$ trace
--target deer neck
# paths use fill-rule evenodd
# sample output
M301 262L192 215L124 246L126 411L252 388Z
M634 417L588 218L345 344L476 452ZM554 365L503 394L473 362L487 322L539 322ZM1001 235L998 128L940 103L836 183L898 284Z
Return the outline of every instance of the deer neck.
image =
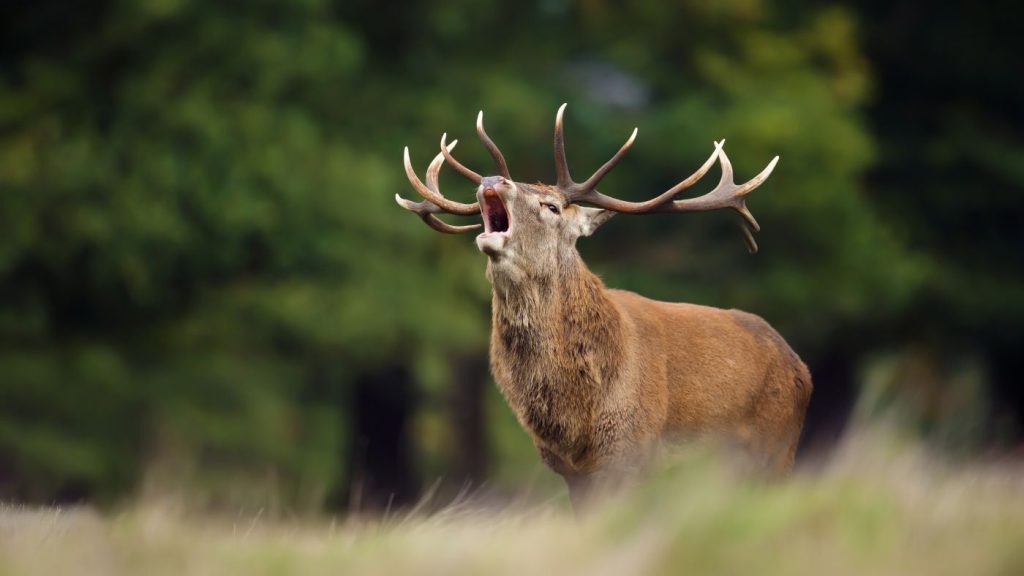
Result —
M508 271L488 266L488 278L492 285L492 308L493 329L501 333L522 333L530 338L522 344L531 349L543 347L556 352L571 339L571 332L599 330L606 324L618 321L618 314L605 294L605 287L599 278L589 270L577 253L573 251L561 258L557 265L546 271L536 272L521 270Z
M492 313L491 364L496 381L522 423L547 446L563 455L577 454L585 445L593 427L593 419L610 383L616 380L623 355L620 313L608 298L602 281L588 269L575 252L548 274L506 274L494 267L488 266L488 276L492 284Z

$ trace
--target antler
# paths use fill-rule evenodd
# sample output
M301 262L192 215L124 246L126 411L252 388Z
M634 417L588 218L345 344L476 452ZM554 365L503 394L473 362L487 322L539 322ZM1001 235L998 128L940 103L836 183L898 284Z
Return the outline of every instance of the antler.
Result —
M582 183L577 183L571 178L567 163L564 146L563 121L563 115L567 104L563 103L557 112L555 126L554 147L557 178L556 185L574 201L575 196L583 197L589 191L594 191L597 185L620 160L631 147L638 133L638 129L634 128L633 133L617 153Z
M424 197L423 201L413 202L396 194L395 199L400 206L419 215L427 225L436 230L445 233L460 233L467 232L480 228L479 224L460 226L449 225L433 215L439 213L448 213L460 215L471 215L480 213L479 203L466 204L449 200L440 193L438 185L438 175L445 158L444 154L438 153L428 167L426 175L427 183L423 184L416 175L411 165L407 146L404 150L404 164L407 176L410 182L420 195ZM442 149L447 153L456 146L457 140Z
M630 202L607 196L596 191L597 184L619 161L632 145L637 133L636 129L627 141L614 156L583 183L575 183L570 176L565 156L563 128L563 115L566 105L562 104L556 115L554 145L558 187L566 194L571 202L583 202L615 212L637 214L673 212L677 213L703 211L725 208L733 208L744 218L741 227L750 253L757 252L757 245L752 236L752 231L759 231L759 225L745 204L745 197L765 181L771 173L779 158L775 157L760 174L742 185L735 185L731 163L723 148L725 140L715 143L715 150L700 168L690 176L655 198L641 202ZM674 201L675 196L692 186L706 174L716 158L720 161L722 169L721 179L715 189L700 197Z
M484 128L483 121L483 111L479 111L477 119L476 128L478 135L494 160L499 174L507 179L511 179L505 159L499 149L487 134ZM450 149L446 145L446 141L447 133L442 135L440 144L441 152L448 163L465 177L476 184L480 184L482 176L458 162L450 153Z

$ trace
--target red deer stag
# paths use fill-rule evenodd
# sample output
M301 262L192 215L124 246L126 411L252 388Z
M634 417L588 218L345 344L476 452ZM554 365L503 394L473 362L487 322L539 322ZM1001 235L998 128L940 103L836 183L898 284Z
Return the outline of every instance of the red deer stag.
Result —
M642 470L661 442L693 436L717 436L742 446L758 466L778 473L791 469L812 387L808 369L771 325L754 314L691 304L657 302L627 291L608 289L586 266L574 246L578 237L590 235L614 214L678 213L733 208L743 217L743 231L751 253L758 249L751 233L760 227L745 205L745 196L767 179L778 159L745 184L735 185L732 167L720 141L706 162L691 176L649 201L629 202L598 193L596 186L632 146L637 130L614 156L582 183L571 179L564 150L563 103L556 116L553 148L558 179L554 185L513 182L502 154L484 130L481 111L477 121L477 133L496 162L498 175L483 177L460 163L450 154L456 143L441 139L441 150L428 167L425 185L415 174L405 148L404 163L408 179L424 200L415 203L396 195L397 203L420 216L433 229L447 233L469 232L480 225L455 226L442 222L434 214L483 215L484 231L475 238L478 248L488 256L487 276L492 286L491 372L522 426L530 434L544 462L565 479L575 504L596 481L621 479ZM445 161L477 186L477 202L469 204L448 200L438 189L438 172ZM721 166L721 180L713 190L695 199L674 199L704 176L717 158Z

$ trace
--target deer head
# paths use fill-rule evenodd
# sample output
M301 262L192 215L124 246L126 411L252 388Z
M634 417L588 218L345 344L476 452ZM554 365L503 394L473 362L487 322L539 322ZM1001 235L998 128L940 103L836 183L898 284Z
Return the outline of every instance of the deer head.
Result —
M417 177L411 166L407 147L404 158L406 173L411 183L424 199L417 204L395 195L399 205L420 215L428 225L441 232L458 233L479 229L479 225L452 226L436 218L435 214L443 212L459 215L482 214L484 230L476 238L479 249L487 254L493 267L543 272L545 268L557 267L566 256L575 254L575 242L581 236L589 235L616 213L643 214L665 212L691 212L728 208L736 210L743 218L741 228L751 253L758 249L751 233L760 228L745 204L745 197L767 179L777 162L776 156L759 175L742 185L734 184L732 166L723 148L724 141L716 142L714 151L695 173L658 196L644 202L630 202L607 196L597 191L596 187L632 146L637 134L637 128L615 155L583 182L572 180L566 159L563 130L564 103L557 112L554 135L554 154L558 181L554 185L521 183L512 181L504 156L484 130L482 111L477 118L477 133L495 161L497 175L484 177L461 164L451 153L458 141L446 142L447 135L442 135L440 152L429 165L425 186ZM477 186L477 203L467 204L451 201L440 193L437 183L438 172L444 160ZM693 185L705 175L717 158L722 168L721 180L713 190L697 198L675 200L676 196Z

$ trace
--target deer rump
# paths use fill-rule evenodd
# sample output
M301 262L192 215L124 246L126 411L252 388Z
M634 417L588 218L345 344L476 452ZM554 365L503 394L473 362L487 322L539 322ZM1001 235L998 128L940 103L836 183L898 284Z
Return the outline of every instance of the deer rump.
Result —
M742 185L734 184L732 167L721 142L696 173L647 202L627 202L597 192L596 186L633 144L637 131L607 163L581 184L571 178L565 156L563 126L564 104L556 116L554 144L557 182L551 185L512 182L505 159L483 129L482 112L477 119L477 132L495 161L498 175L484 177L460 164L451 154L456 143L441 139L441 150L428 167L426 185L415 175L405 149L405 170L412 186L424 199L418 204L396 196L399 205L418 214L431 228L448 234L477 230L480 225L454 226L439 220L434 214L484 215L484 231L476 237L478 248L488 256L487 276L492 286L491 368L498 385L523 427L530 433L545 463L565 478L575 503L598 482L614 482L644 470L660 445L695 436L722 437L743 447L757 467L781 474L791 469L812 387L809 371L780 335L760 317L742 311L654 301L627 291L608 289L585 265L574 246L579 237L588 236L615 214L681 213L730 208L742 215L742 230L750 252L758 250L752 234L760 228L744 202L747 195L767 179L778 161L776 156L760 174ZM477 186L477 203L452 202L440 193L437 174L445 161ZM712 191L697 198L675 199L706 174L717 159L722 169L720 181Z

